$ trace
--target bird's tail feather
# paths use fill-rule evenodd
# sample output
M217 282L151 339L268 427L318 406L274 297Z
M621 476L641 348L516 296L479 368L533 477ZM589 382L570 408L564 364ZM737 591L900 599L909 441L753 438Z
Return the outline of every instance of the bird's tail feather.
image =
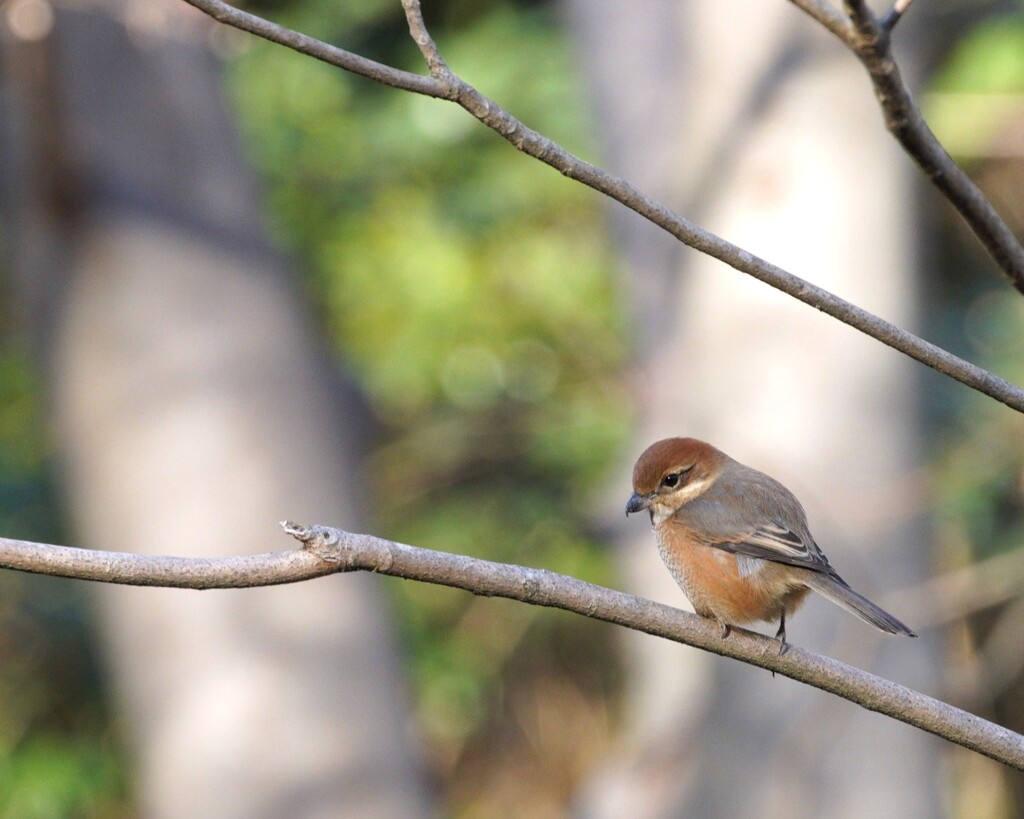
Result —
M901 634L913 637L917 636L910 628L893 616L855 591L838 576L818 573L813 573L806 581L810 587L831 601L884 632L892 634Z

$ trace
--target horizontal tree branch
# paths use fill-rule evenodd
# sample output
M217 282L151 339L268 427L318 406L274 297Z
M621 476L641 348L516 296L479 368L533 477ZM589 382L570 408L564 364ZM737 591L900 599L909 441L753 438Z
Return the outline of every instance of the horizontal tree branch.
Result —
M818 688L941 737L1017 769L1024 770L1024 736L898 684L793 645L782 655L776 640L738 628L722 639L719 624L671 607L555 573L410 546L367 535L350 533L329 527L283 523L284 530L302 543L303 549L220 559L168 557L87 550L0 538L0 568L118 584L198 589L242 588L290 583L341 572L366 571L462 589L477 595L501 597L535 605L558 608L740 660Z
M931 368L1024 413L1024 390L955 355L695 225L625 181L581 159L527 126L452 72L441 57L424 24L418 0L401 0L410 24L410 34L424 55L432 76L426 77L381 65L237 9L220 0L184 0L191 5L218 20L356 74L403 90L453 101L526 154L548 164L562 174L612 198L656 224L683 243L800 300ZM818 8L816 16L835 25L839 22L824 2L813 0L799 0Z
M930 129L904 81L892 51L890 33L910 4L910 0L896 0L889 14L879 21L864 0L844 0L847 16L841 24L835 17L840 13L819 0L791 0L800 8L829 29L852 51L867 70L882 111L886 128L920 167L925 176L957 210L1017 291L1024 293L1024 247L977 186L948 153Z

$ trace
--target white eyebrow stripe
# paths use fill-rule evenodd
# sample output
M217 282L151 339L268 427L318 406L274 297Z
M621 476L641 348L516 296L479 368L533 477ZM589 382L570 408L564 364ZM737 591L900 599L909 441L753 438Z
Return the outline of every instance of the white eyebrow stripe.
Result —
M686 484L671 496L675 499L681 499L680 506L702 493L708 482L708 478L702 478L701 480L691 483Z

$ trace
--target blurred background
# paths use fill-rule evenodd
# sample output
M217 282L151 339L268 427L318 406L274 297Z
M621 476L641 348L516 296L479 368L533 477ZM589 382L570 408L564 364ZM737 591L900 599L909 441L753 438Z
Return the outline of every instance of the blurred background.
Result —
M7 537L139 552L216 555L290 548L276 521L324 522L428 547L545 568L686 606L657 557L645 522L621 519L634 457L657 436L692 433L782 480L806 503L818 541L851 584L921 632L918 642L880 638L826 603L811 602L789 627L792 642L880 673L1024 732L1024 423L1018 415L679 245L508 145L454 106L378 86L217 24L171 0L4 0L0 5L0 265L0 533ZM987 760L764 672L561 613L388 578L336 577L285 589L207 593L122 589L5 573L0 584L0 816L903 816L1006 817L1024 815L1024 779ZM864 73L834 39L789 5L748 1L664 2L460 0L426 6L428 23L451 67L536 130L629 179L701 225L1017 383L1024 383L1024 303L886 134ZM1024 232L1024 22L1020 4L916 4L897 32L898 53L935 130L1018 233ZM397 1L268 0L248 9L386 64L422 71Z

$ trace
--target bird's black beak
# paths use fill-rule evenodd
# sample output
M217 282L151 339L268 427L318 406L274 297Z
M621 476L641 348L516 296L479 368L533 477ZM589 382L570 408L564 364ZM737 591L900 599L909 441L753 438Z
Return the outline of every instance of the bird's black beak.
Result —
M649 508L653 498L649 495L641 495L634 492L627 502L625 511L627 516L632 513L636 513Z

